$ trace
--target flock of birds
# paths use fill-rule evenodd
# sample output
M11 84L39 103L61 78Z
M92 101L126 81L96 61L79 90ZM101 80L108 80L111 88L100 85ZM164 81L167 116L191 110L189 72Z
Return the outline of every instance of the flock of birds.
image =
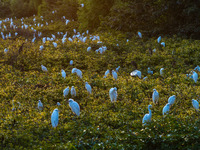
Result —
M62 41L63 45L67 40L71 42L73 42L76 38L80 42L86 42L86 41L88 37L93 41L97 41L97 43L102 43L99 36L95 36L89 35L89 31L88 30L84 33L81 34L74 29L73 31L74 33L73 37L68 37L68 40L67 37L67 31L65 34L61 32L56 33L59 35L63 35ZM7 29L6 25L3 25L3 22L9 22L10 20L10 26L8 26L14 30L18 28L14 23L12 18L8 18L4 20L0 20L0 27L2 40L3 39L11 38L12 36L10 32L8 34L4 35L3 31L7 31ZM32 41L32 43L34 43L36 39L36 32L38 37L42 37L42 32L37 31L32 24L28 25L24 23L24 19L22 17L21 22L21 28L26 30L26 29L30 28L34 33ZM174 103L176 99L176 95L174 95L169 97L168 102L163 108L162 112L163 116L167 115L169 113L170 109L170 108ZM76 114L78 116L80 116L80 107L78 103L72 99L71 98L68 100L69 104L70 109L71 108L72 112ZM51 122L53 127L57 127L58 126L59 116L59 111L57 107L56 109L54 109L51 115ZM148 105L148 107L149 113L144 115L142 122L145 126L148 122L150 122L152 117L152 113L151 111L152 105ZM114 87L109 90L109 95L111 102L116 102L118 94L117 93L117 89L118 88ZM45 44L46 41L52 41L53 46L56 48L58 44L57 43L56 35L52 34L52 37L43 37L42 39L42 43ZM154 104L157 104L159 100L159 94L157 90L153 89L152 99ZM194 71L193 71L189 74L187 74L187 77L192 78L196 84L198 78L198 74ZM71 74L76 74L78 77L82 79L83 75L81 70L76 68L73 68L71 72L73 73ZM135 70L129 74L132 76L136 76L140 78L142 77L142 73L138 70ZM117 72L119 71L120 67L119 65L115 70L112 70L112 75L115 80L117 80L118 76ZM199 109L199 102L196 100L192 99L192 104L194 108L198 111ZM107 46L101 46L95 51L102 54L102 53L107 50ZM92 88L88 82L85 82L85 87L89 94L92 94ZM65 97L69 94L70 90L69 86L63 90L63 96ZM35 16L33 20L35 27L43 27L44 25L45 24L36 23L36 19ZM41 112L43 109L43 103L39 99L38 106L38 108ZM161 46L165 47L165 42L161 42L161 36L157 37L157 42L161 44ZM76 91L74 86L72 86L71 89L71 96L76 96ZM41 65L42 72L43 71L48 73L48 69L43 65ZM64 70L62 68L61 72L62 78L66 78L66 74ZM103 78L105 78L110 74L110 70L106 70L105 74ZM153 74L153 71L148 66L147 71L148 74ZM164 68L160 68L160 75L163 76L164 74ZM41 45L38 49L42 51L44 49L44 45ZM142 35L141 32L138 32L138 37L142 39ZM4 50L5 54L10 50L6 47ZM200 67L198 65L194 70L200 71ZM73 60L71 60L69 64L73 66ZM66 26L70 21L71 20L66 20ZM90 45L87 49L89 52L91 49ZM14 36L16 36L19 34L15 31ZM43 21L43 16L40 16L41 20ZM142 79L145 80L147 79L147 76ZM57 103L58 107L60 104L58 101ZM46 22L46 26L50 23ZM156 52L156 49L154 49L153 52ZM84 7L84 4L80 6ZM52 13L56 13L54 10ZM65 19L65 16L63 16L63 19ZM84 36L86 33L88 36ZM127 38L127 42L129 41ZM53 22L53 20L50 21Z

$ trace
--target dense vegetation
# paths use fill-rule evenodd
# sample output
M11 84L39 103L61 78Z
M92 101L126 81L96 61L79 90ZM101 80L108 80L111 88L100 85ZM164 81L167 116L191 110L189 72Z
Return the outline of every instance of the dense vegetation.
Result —
M66 16L67 19L72 19L80 21L79 27L80 31L84 31L88 29L91 31L96 31L97 27L101 30L119 30L131 34L137 32L138 30L141 31L150 37L152 35L156 36L159 34L172 35L176 34L182 36L199 39L200 31L200 13L199 9L200 5L200 0L132 0L67 0L1 0L0 5L0 18L11 17L29 17L34 15L40 15L44 16L48 18L52 18ZM57 10L56 16L53 16L48 12ZM84 7L81 7L81 4L84 4Z
M157 37L147 37L143 32L143 38L139 38L136 34L130 38L125 34L118 32L104 32L92 35L85 32L83 36L77 33L74 29L78 29L78 23L75 21L70 21L67 25L64 19L56 18L56 20L40 17L32 17L25 19L13 19L12 22L19 28L14 28L10 25L12 21L7 19L2 22L1 29L4 35L9 35L4 40L0 37L0 111L0 147L4 149L45 149L49 148L62 149L199 149L200 127L199 113L192 106L191 99L199 99L200 94L199 81L196 84L192 79L185 76L198 65L200 61L200 56L199 52L200 48L198 40L185 40L176 36L170 38L162 37L161 41L166 43L165 47L161 46L157 41ZM81 108L81 113L80 117L74 116L67 102L71 97L70 93L65 99L63 96L63 90L68 86L75 86L77 96L72 98L78 102ZM174 105L170 109L170 113L164 119L162 113L162 109L171 95L176 95L176 100ZM56 128L52 128L50 120L52 111L57 107L60 111L59 116L59 123ZM152 111L152 121L147 126L142 125L142 118L148 112L147 107L149 104L153 104ZM107 69L113 70L121 65L116 82L111 75L104 79L104 74ZM116 103L110 103L109 90L113 87L117 87L118 97ZM152 94L154 87L160 94L159 104L155 105L152 101ZM129 73L136 69L142 71L142 78L147 76L146 81L137 77L131 77ZM75 67L79 69L83 72L83 80L70 72ZM85 88L86 80L92 87L92 93L90 96ZM44 109L40 112L37 108L38 99L44 104ZM95 51L102 46L106 46L107 50L101 54ZM146 74L148 66L154 71L153 75ZM65 80L61 75L61 69L64 69L67 75ZM47 66L48 72L41 71L41 65ZM159 69L164 67L164 77L160 76ZM43 43L42 38L47 37L54 38ZM62 39L66 31L67 36L63 44ZM86 41L80 40L80 37L87 37ZM59 45L55 48L52 42L56 42ZM69 65L70 60L74 61L74 65ZM57 101L61 103L61 107L56 105ZM44 45L44 49L40 50L40 45ZM86 50L91 45L91 52ZM67 37L72 37L72 43ZM75 32L79 39L74 37ZM57 14L53 11L52 16ZM28 25L26 30L24 25ZM15 36L15 31L19 34ZM55 38L51 35L54 34Z

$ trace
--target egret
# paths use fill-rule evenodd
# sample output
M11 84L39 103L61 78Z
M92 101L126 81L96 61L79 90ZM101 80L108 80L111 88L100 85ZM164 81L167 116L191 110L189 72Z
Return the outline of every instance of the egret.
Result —
M66 97L69 93L69 86L63 90L63 96Z
M76 73L77 69L78 68L73 68L72 71L72 73Z
M161 36L159 36L157 40L158 43L162 42L161 41Z
M72 73L76 73L78 77L79 76L81 79L82 77L82 71L76 68L73 68L72 71Z
M113 69L112 71L112 75L115 80L117 80L117 74Z
M72 99L70 99L68 100L69 104L69 105L72 111L73 112L78 116L80 116L80 107L78 103Z
M90 85L89 85L87 81L85 84L85 87L90 94L92 93L92 89Z
M169 103L167 103L163 108L162 112L164 117L165 114L169 114L169 112L171 104Z
M196 71L200 72L200 68L198 64L197 67L196 66L194 70L198 70Z
M73 65L73 60L70 60L70 65Z
M61 105L58 101L57 104L57 106L60 106Z
M47 72L48 71L46 67L42 65L41 64L42 71Z
M73 42L73 39L69 37L68 40L71 42Z
M8 51L8 49L6 47L4 50L4 53L7 53Z
M194 71L193 72L192 77L195 83L197 82L198 78L198 74Z
M192 99L192 104L194 108L198 111L199 109L199 102L196 100Z
M71 20L66 20L66 26L70 21Z
M59 118L59 111L56 107L56 110L55 108L51 116L51 121L52 125L54 128L57 127Z
M160 71L160 75L163 76L164 74L163 70L164 72L164 68L161 68Z
M80 3L81 7L85 7L84 6L83 2L81 5Z
M153 71L151 71L150 67L148 67L147 72L149 74L153 74Z
M120 66L119 66L116 68L116 72L118 72L120 68Z
M66 72L62 69L61 68L61 73L63 78L65 79L66 77Z
M144 80L145 82L148 77L147 76L142 79Z
M111 102L116 102L117 98L117 88L115 86L113 89L112 87L109 91L109 95L111 100Z
M172 103L173 105L176 99L176 95L172 95L174 96L170 96L168 99L168 103L172 105Z
M91 49L91 47L88 47L87 50L88 53Z
M76 70L77 76L80 76L78 77L82 78L82 71L78 69Z
M137 77L141 78L141 71L137 70L135 70L131 72L130 75L133 76L139 76Z
M76 92L74 86L72 86L71 89L71 96L76 96Z
M105 74L104 78L108 77L107 76L110 72L109 68L105 73Z
M38 48L42 51L44 48L44 46L42 45Z
M142 36L141 32L138 32L138 35L141 39L142 37Z
M161 44L164 48L165 46L165 42L162 42Z
M41 101L42 100L39 100L38 104L38 108L41 112L43 108L43 105Z
M156 89L153 89L152 99L154 104L155 102L155 104L158 103L159 98L159 94Z
M54 47L56 48L57 47L57 43L53 42Z
M145 126L147 124L145 123L151 122L152 115L151 111L152 105L148 105L148 107L149 113L144 115L142 122Z

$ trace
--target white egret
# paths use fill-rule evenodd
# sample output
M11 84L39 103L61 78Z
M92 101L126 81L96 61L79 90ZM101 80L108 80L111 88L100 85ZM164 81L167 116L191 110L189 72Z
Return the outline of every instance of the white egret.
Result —
M145 82L148 77L147 76L142 79L144 80Z
M73 65L73 60L70 60L70 65Z
M78 103L72 99L70 99L68 100L69 104L69 105L72 111L78 116L80 116L80 107Z
M56 48L57 47L57 43L55 42L53 42L54 47Z
M200 72L200 68L198 64L197 67L194 68L194 70L198 70L196 71Z
M42 71L47 72L48 71L46 67L42 65L41 64Z
M159 36L157 40L158 43L162 42L161 41L161 36Z
M109 68L105 73L105 74L104 78L108 77L107 76L110 72Z
M76 96L76 91L73 85L71 88L71 96Z
M56 107L56 110L55 108L51 116L51 121L52 125L54 128L57 127L59 119L59 111Z
M176 95L172 95L174 96L170 96L168 99L168 103L172 105L172 103L173 105L176 99Z
M6 47L4 50L4 53L7 53L8 51L8 49Z
M155 102L155 104L158 103L159 98L159 94L156 89L153 89L152 99L154 104Z
M152 114L151 110L152 106L153 105L148 105L148 107L149 113L144 115L142 122L142 124L146 125L148 122L151 122Z
M138 32L138 35L141 39L142 37L142 36L141 32Z
M150 67L148 67L147 72L149 74L153 74L153 71L151 71Z
M117 100L117 88L115 86L113 89L112 87L109 91L109 95L111 100L111 102L116 102Z
M69 86L63 90L63 96L66 97L69 93Z
M66 77L66 72L62 69L61 68L61 73L63 78L65 79Z
M131 72L130 75L133 76L139 76L137 77L141 78L141 71L137 70L135 70Z
M199 102L196 100L192 99L192 104L194 108L198 111L199 109Z
M167 103L163 108L162 112L164 117L165 114L169 114L171 104L169 103Z
M44 48L44 46L42 45L38 48L42 51Z
M85 84L85 87L90 94L92 94L92 89L90 85L89 85L87 81Z
M79 76L81 79L82 77L82 71L76 68L73 68L72 71L72 73L76 73L78 77Z
M38 108L41 112L43 108L43 105L41 101L42 100L39 100L38 104Z
M117 80L117 76L118 76L116 72L113 70L112 71L112 75L115 80Z
M88 47L87 50L88 53L91 49L91 47Z
M83 2L81 5L80 3L81 7L85 7L84 6Z
M76 73L77 69L78 68L73 68L72 71L72 73Z
M192 78L194 81L196 83L198 79L198 74L194 71L193 70Z
M57 106L60 106L61 105L58 101L57 104Z
M160 71L160 75L163 76L164 74L164 68L161 68Z
M161 44L164 48L165 46L165 42L162 42Z
M66 26L70 21L71 20L66 20Z
M82 78L82 71L78 69L76 70L77 76L80 76L78 77Z
M116 68L116 72L118 72L120 68L120 66L119 66Z
M73 42L73 39L70 37L67 39L71 42Z

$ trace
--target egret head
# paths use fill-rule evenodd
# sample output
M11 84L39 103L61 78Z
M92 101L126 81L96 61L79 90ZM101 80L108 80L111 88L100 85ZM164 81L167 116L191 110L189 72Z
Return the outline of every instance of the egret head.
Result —
M72 100L74 99L69 99L68 101L69 103L74 101Z
M152 105L148 105L149 110L151 107L152 109Z
M85 82L85 84L88 84L88 82Z
M41 102L41 100L38 101Z
M154 93L156 90L157 89L153 89Z
M169 108L172 104L171 103L167 103L167 105Z
M57 104L57 106L60 106L61 105L58 101Z
M74 86L71 87L74 88Z
M114 90L117 91L117 89L118 88L114 87Z
M59 111L57 108L53 110L56 112L60 112Z

